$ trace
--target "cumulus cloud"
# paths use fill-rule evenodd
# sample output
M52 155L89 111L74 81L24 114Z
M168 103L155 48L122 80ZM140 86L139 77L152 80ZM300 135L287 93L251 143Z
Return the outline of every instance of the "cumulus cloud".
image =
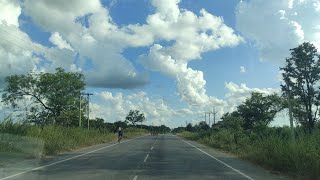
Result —
M128 112L133 109L137 109L144 113L146 117L146 121L145 124L162 125L162 124L171 125L171 126L177 123L179 123L177 117L184 117L192 115L193 111L185 108L176 110L170 107L166 103L163 99L159 98L151 98L144 92L139 92L126 95L119 93L114 94L107 91L95 94L98 100L90 104L92 113L91 118L102 117L108 122L112 122L121 120L123 122Z
M21 9L17 1L12 1L0 0L0 9L1 13L0 18L0 72L0 87L3 87L4 78L9 75L16 74L22 74L35 69L37 64L41 60L34 54L41 54L45 53L46 49L42 45L32 42L28 35L20 30L18 20L21 13Z
M226 90L227 88L227 92L225 95L225 100L227 105L225 107L223 111L224 112L231 112L235 110L236 110L237 105L238 106L248 98L249 98L252 92L259 92L264 94L267 95L274 94L272 93L280 94L281 91L280 88L251 88L247 86L247 85L243 83L241 84L237 84L233 82L226 82L225 85ZM270 126L289 126L289 119L287 109L285 109L278 113L274 119L270 124Z
M149 81L145 73L141 73L137 71L131 62L122 55L124 49L130 47L147 47L151 46L150 51L159 51L153 55L160 54L166 56L170 56L174 64L172 71L170 76L176 78L178 92L184 100L193 103L202 103L211 99L205 95L205 82L202 72L188 67L188 62L195 59L200 59L202 53L218 49L224 47L236 46L242 39L234 33L232 29L225 25L222 18L213 15L202 9L199 16L189 10L180 9L179 4L180 0L170 0L164 1L154 0L150 2L155 8L155 12L147 16L145 24L131 24L121 27L114 23L109 14L108 9L104 8L98 0L92 1L88 4L81 1L73 1L66 3L62 1L57 2L26 0L24 4L26 14L30 16L36 24L40 26L45 30L53 33L51 40L56 39L55 44L60 48L68 48L72 47L79 55L82 60L77 64L80 69L85 69L85 63L88 59L93 67L91 71L89 70L85 72L88 80L88 85L99 87L111 87L130 88L145 84ZM160 64L160 66L170 66L173 64L165 64L161 62L157 62L157 57L147 63L149 55L145 55L142 63L148 68L159 71L161 68L154 68L147 65L153 62ZM170 46L163 46L156 44L159 41L175 42ZM87 19L86 23L77 20L82 18ZM161 46L161 50L155 50ZM70 46L66 45L67 41Z
M116 24L112 22L112 18L109 15L108 10L104 8L99 0L90 1L89 3L85 1L60 1L51 2L42 0L43 1L25 0L23 6L26 15L30 16L35 23L44 30L52 33L50 40L53 44L57 46L60 51L56 50L52 50L56 54L53 56L58 56L58 60L52 58L51 60L54 65L61 65L69 69L81 69L86 76L88 86L116 88L133 88L148 83L148 78L146 73L138 73L132 63L122 55L123 50L130 45L131 40L126 40L130 33L120 29ZM69 60L63 64L60 54L68 54ZM64 51L72 49L77 56ZM76 64L73 63L76 56L78 59ZM88 61L92 67L86 67Z
M68 49L72 51L73 51L72 46L71 48L70 44L67 44L69 43L65 41L58 32L55 32L50 36L49 41L51 42L55 45L60 49Z
M244 84L238 84L231 82L226 82L225 87L227 91L224 100L212 99L217 104L209 104L205 106L200 105L190 106L178 109L172 107L168 104L163 99L158 97L154 98L150 98L148 94L143 91L126 95L122 93L113 93L106 91L95 94L95 101L90 104L91 110L91 118L102 117L108 122L112 122L120 120L123 121L130 109L139 109L140 111L145 113L147 121L144 123L151 125L151 124L158 125L165 124L173 127L181 125L182 122L184 126L185 121L191 122L194 124L204 120L203 113L211 111L216 110L216 121L220 121L220 117L225 113L235 111L236 107L246 100L250 96L252 92L258 92L266 94L279 93L281 89L269 88L251 88ZM282 112L273 124L274 125L278 125L285 124L285 112Z
M140 61L145 67L154 71L158 71L166 75L176 79L177 85L177 90L182 99L186 101L190 104L220 103L216 98L206 96L205 82L202 71L192 69L188 66L188 62L196 59L200 59L203 52L215 50L224 47L231 47L236 45L243 40L241 37L234 34L233 30L224 24L222 18L214 16L202 9L199 16L187 10L180 10L178 4L181 1L169 1L166 3L162 3L162 1L155 0L151 3L157 7L157 13L148 16L147 21L149 27L155 29L156 37L169 41L174 41L173 45L165 47L159 44L154 44L150 49L148 54L141 56Z
M240 73L245 73L246 71L245 67L244 66L240 66Z
M281 63L290 55L289 49L294 48L304 41L309 41L315 44L319 49L320 45L320 27L319 29L320 21L320 17L319 0L274 0L270 1L258 0L245 0L239 2L235 11L236 17L236 27L246 38L255 42L260 54L260 60L265 61L271 61Z
M19 26L18 19L18 18L21 13L21 9L17 0L0 0L0 13L1 11L0 20L0 24L4 23L8 25L13 25L17 27Z
M230 112L235 110L236 106L240 105L240 104L246 100L246 98L250 97L251 93L254 92L259 92L268 95L275 93L280 93L280 88L277 89L273 88L251 88L247 87L247 85L243 83L239 85L235 83L231 82L226 82L225 85L226 90L227 88L227 92L225 96L226 102L227 100L226 112Z

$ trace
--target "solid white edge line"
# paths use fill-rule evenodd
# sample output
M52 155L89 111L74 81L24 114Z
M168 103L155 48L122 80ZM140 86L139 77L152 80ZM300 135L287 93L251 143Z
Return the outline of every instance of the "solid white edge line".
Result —
M137 174L136 176L134 176L133 180L137 180L138 178Z
M74 159L79 157L84 156L88 154L90 154L94 152L100 151L100 150L109 148L118 144L119 143L114 143L114 144L94 150L78 155L65 159L49 164L37 167L30 170L25 171L18 173L2 178L0 178L0 180L4 180L8 179L24 174L37 170L47 167L57 164ZM140 136L135 138L123 141L123 143L131 141L142 137L146 136L148 135L143 135L145 136Z
M149 154L147 154L146 158L145 156L144 162L146 162L148 157L149 157Z
M236 169L224 162L220 160L206 152L197 147L186 141L182 139L178 138L179 139L184 142L195 148L205 154L219 162L224 165L236 172L250 180L254 180L253 178Z

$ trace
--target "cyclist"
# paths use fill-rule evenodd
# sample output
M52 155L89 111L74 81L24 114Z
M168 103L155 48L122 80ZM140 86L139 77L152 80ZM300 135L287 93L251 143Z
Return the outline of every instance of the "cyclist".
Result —
M118 142L119 144L121 140L123 135L123 130L120 126L118 129Z

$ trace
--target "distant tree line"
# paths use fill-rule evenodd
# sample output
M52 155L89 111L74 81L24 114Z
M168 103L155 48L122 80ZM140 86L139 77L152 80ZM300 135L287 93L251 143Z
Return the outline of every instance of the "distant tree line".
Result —
M54 73L45 72L37 73L31 73L19 75L13 75L5 77L6 86L3 91L2 100L6 105L10 105L15 109L20 110L21 114L24 118L23 122L35 125L43 126L52 125L57 125L65 127L79 127L79 120L81 115L81 127L87 128L87 122L88 118L85 114L88 104L87 100L84 98L80 98L81 93L85 88L85 80L83 74L75 72L67 72L61 68L57 68ZM106 122L102 118L90 119L90 128L94 128L103 130L107 130L115 132L119 126L124 128L131 127L137 127L162 133L170 132L170 128L163 125L161 126L154 126L138 125L145 120L145 115L138 110L130 110L127 115L123 120L112 123ZM80 110L80 99L82 105Z

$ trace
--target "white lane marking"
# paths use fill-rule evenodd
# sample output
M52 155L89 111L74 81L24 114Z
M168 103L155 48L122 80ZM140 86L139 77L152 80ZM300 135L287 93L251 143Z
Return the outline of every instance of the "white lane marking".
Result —
M152 146L154 146L158 140L158 137L155 142L154 142Z
M138 178L137 174L133 179L133 180L137 180Z
M193 147L205 154L219 162L224 165L236 172L250 180L254 180L254 179L240 171L236 169L224 162L211 155L195 146L186 141L182 139L178 138L179 139Z
M146 162L148 157L149 157L149 154L147 154L146 158L145 156L144 162Z
M151 150L153 150L154 146L158 140L158 136L157 138L150 149Z
M74 159L79 157L84 156L88 154L90 154L94 152L100 151L100 150L109 148L114 146L118 144L119 143L114 143L114 144L94 150L78 155L65 159L49 164L34 168L30 170L25 171L18 173L2 178L0 178L0 180L4 180L8 179L24 174L37 170L47 167L57 164ZM145 134L144 136L140 136L135 138L123 141L123 143L131 141L136 139L139 138L146 136Z

